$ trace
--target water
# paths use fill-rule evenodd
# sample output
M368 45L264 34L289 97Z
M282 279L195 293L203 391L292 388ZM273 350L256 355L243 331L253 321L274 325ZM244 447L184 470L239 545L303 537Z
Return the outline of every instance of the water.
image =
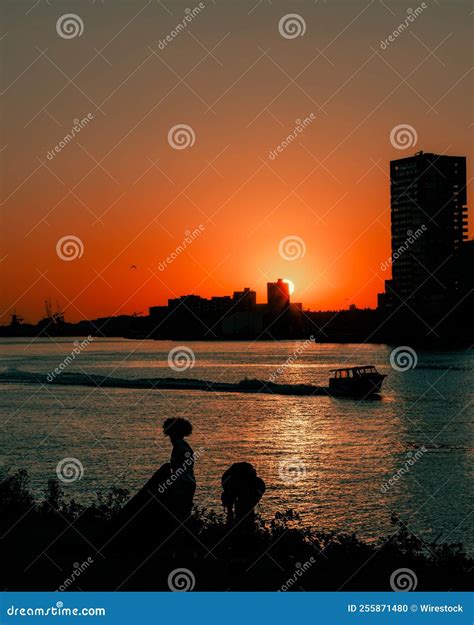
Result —
M390 366L390 347L383 345L305 345L292 341L279 342L189 343L196 357L195 366L180 374L168 368L168 351L180 344L169 342L95 339L67 366L66 371L134 378L174 376L237 382L245 377L267 379L299 349L298 358L282 370L277 381L326 385L330 368L359 364L374 364L386 375L381 401L360 401L322 397L303 397L125 389L1 384L0 414L5 440L2 464L12 469L28 468L34 490L39 494L63 457L78 458L85 469L82 479L64 485L66 494L84 502L113 485L126 487L134 494L169 455L169 445L159 426L166 417L179 415L191 419L195 430L190 442L199 455L196 466L197 504L220 510L220 476L233 461L251 461L268 486L259 511L265 518L291 507L300 513L305 523L324 530L353 531L370 540L392 531L391 513L397 513L419 537L426 541L440 535L449 542L461 541L473 551L472 515L472 419L474 351L418 352L418 366L400 373ZM74 339L1 339L2 366L46 373L55 369L74 348ZM390 486L386 483L398 472L399 477Z

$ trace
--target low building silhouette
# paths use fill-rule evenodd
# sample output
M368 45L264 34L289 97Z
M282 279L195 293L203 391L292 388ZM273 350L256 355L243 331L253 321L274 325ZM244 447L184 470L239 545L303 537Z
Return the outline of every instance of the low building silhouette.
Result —
M268 312L276 314L281 313L284 309L289 307L290 301L289 287L288 283L279 278L276 282L271 282L267 283L267 304Z
M256 312L256 292L247 287L242 291L238 291L234 292L232 300L234 309L240 312Z

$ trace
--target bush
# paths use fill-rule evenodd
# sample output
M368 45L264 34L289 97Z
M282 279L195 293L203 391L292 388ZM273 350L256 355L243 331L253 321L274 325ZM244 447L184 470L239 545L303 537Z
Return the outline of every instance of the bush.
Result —
M468 590L471 584L470 572L474 563L460 544L426 543L412 534L402 520L393 516L392 521L397 530L391 537L368 543L349 533L322 532L302 526L298 514L293 510L277 512L272 520L266 521L258 517L252 527L229 526L222 515L206 508L195 508L191 517L184 526L164 529L153 517L136 525L134 519L127 521L127 528L121 527L120 512L130 494L122 488L111 488L107 494L97 494L94 502L88 507L66 499L58 480L50 480L41 501L36 501L30 492L27 472L23 470L0 480L0 526L5 539L5 557L10 566L2 568L2 586L11 590L53 590L63 587L69 572L81 562L94 562L68 584L68 590L167 590L169 573L179 567L193 571L197 590L390 590L390 576L399 568L411 568L417 580L417 590Z

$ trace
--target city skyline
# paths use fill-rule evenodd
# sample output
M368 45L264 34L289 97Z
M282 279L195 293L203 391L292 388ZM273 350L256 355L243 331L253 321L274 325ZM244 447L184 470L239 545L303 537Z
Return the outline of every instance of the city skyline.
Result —
M469 239L469 213L467 201L466 156L442 155L420 151L412 155L390 161L391 225L391 252L380 268L391 270L392 276L385 280L385 290L377 295L377 307L359 307L364 309L377 308L390 313L404 307L430 313L437 307L454 308L472 293L471 268L473 264L473 239ZM165 310L174 311L182 307L198 313L221 313L225 315L233 311L262 311L264 307L275 312L288 306L296 287L291 279L278 277L277 282L266 281L266 303L257 303L257 289L245 286L242 291L233 291L233 295L196 293L175 294L162 304L148 304L145 311L153 318ZM279 255L290 261L305 257L306 243L301 237L289 236L279 242ZM158 271L163 272L206 230L202 223L197 229L186 231L184 241L159 264ZM59 255L63 254L65 260L82 253L82 242L73 237L63 242L63 247L57 250ZM45 299L46 314L37 321L58 317L64 321L64 313L58 299L55 313L49 297ZM10 317L11 323L25 322L24 318L15 308ZM358 309L357 303L351 301L346 307L334 310ZM293 310L305 310L303 303L291 304ZM130 316L139 316L147 313L134 311ZM102 313L95 318L106 318L108 314ZM129 270L137 270L136 265L132 265ZM76 321L89 320L84 317Z

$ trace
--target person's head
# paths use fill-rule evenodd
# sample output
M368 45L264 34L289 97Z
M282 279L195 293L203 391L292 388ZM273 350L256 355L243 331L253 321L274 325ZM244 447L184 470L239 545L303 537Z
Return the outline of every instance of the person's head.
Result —
M221 481L223 489L229 488L231 489L237 486L245 486L254 482L257 477L257 472L253 465L247 462L240 462L232 464L222 475Z
M169 418L164 421L163 426L163 431L165 435L170 437L171 440L178 440L182 439L187 436L191 435L192 431L192 425L187 419L180 417L175 418Z

